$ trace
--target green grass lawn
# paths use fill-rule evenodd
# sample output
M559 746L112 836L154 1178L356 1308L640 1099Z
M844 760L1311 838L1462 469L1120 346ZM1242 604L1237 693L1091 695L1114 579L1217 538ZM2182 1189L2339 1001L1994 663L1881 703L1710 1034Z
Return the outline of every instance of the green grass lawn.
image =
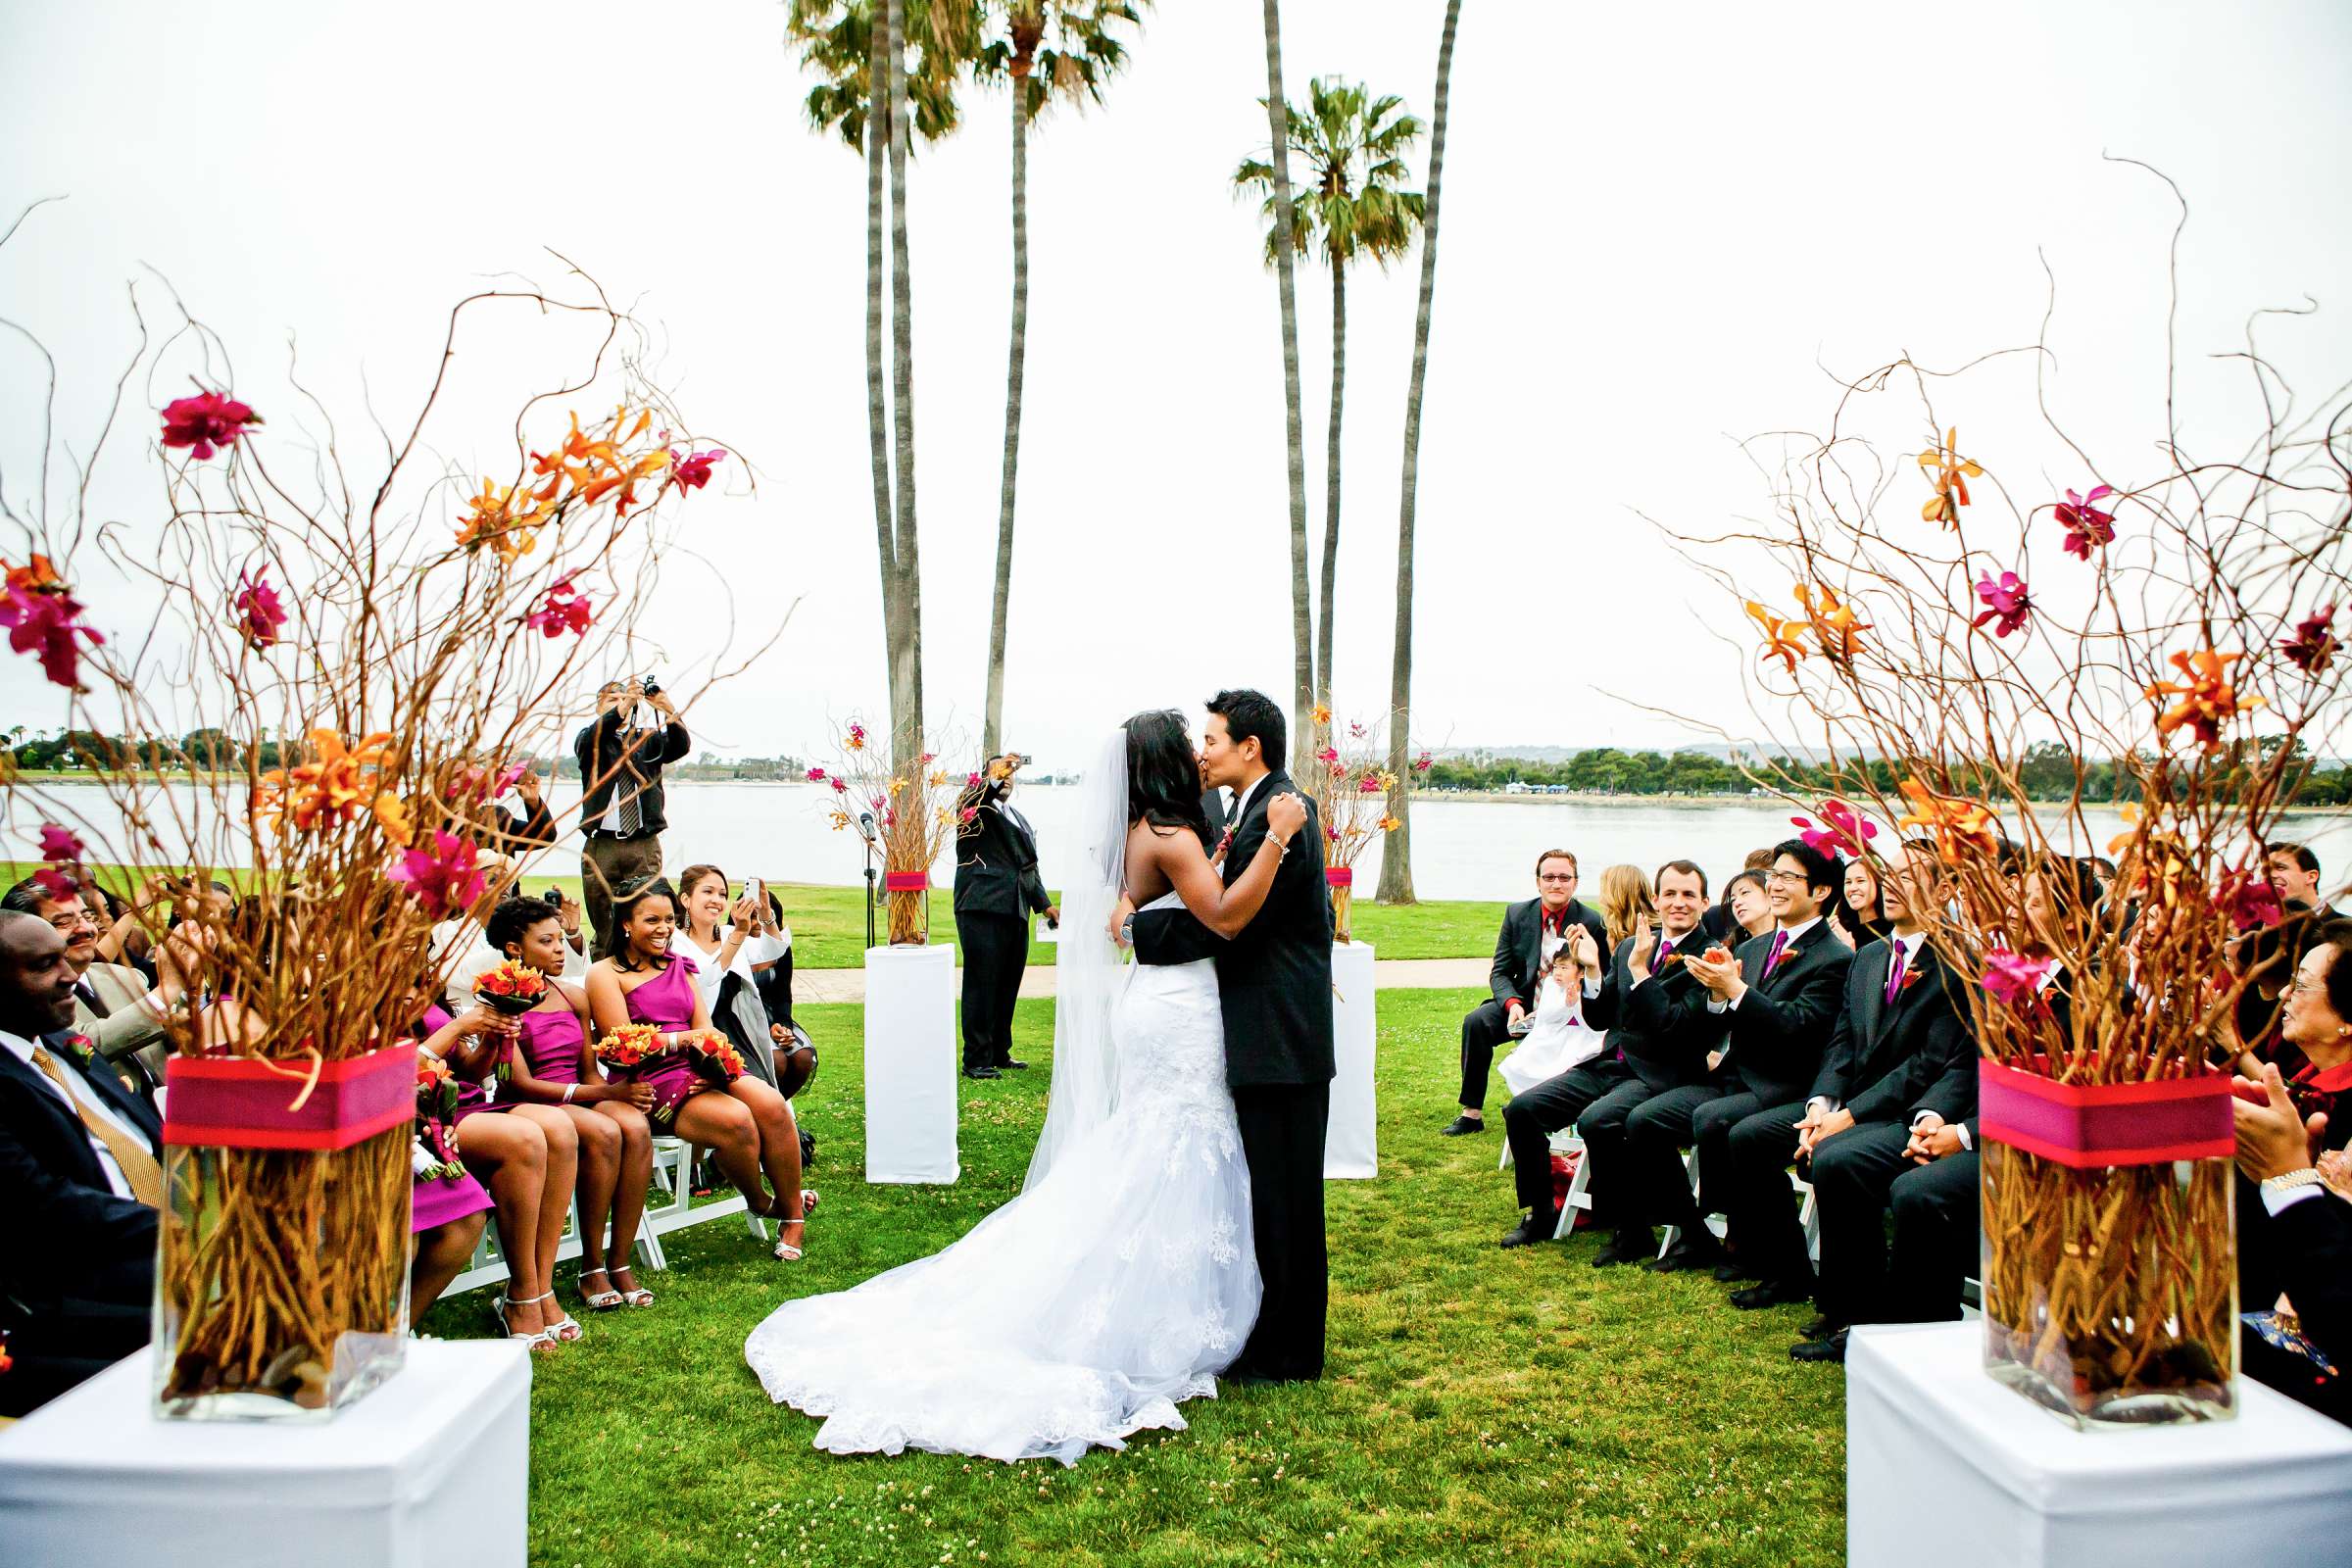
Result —
M1033 1071L962 1087L962 1181L955 1188L868 1187L861 1182L859 1007L799 1008L825 1057L799 1105L820 1148L810 1179L827 1197L803 1264L774 1263L734 1219L673 1234L668 1274L642 1276L661 1298L650 1310L585 1317L587 1337L535 1365L530 1540L537 1564L1320 1564L1809 1563L1840 1560L1843 1536L1842 1373L1786 1359L1804 1308L1734 1313L1710 1281L1586 1266L1594 1239L1502 1252L1493 1245L1516 1218L1494 1138L1441 1140L1435 1131L1450 1114L1458 1019L1480 992L1393 992L1380 999L1381 1180L1332 1184L1330 1370L1319 1385L1239 1389L1184 1406L1190 1431L1143 1436L1125 1453L1093 1452L1074 1469L935 1456L837 1458L810 1448L815 1422L769 1404L740 1356L743 1338L783 1297L839 1289L942 1247L1018 1190L1049 1092L1053 1004L1021 1003L1015 1032ZM490 1333L486 1292L438 1303L422 1327L451 1338ZM568 1264L560 1289L577 1311Z
M1353 926L1356 939L1372 944L1385 959L1491 956L1503 906L1500 903L1436 902L1387 908L1363 899L1354 906ZM864 946L863 889L776 882L772 885L794 931L795 968L853 968L862 966ZM930 894L933 940L955 944L953 894L944 887ZM537 892L553 884L579 896L578 875L525 875L524 891ZM118 867L97 866L101 883L126 894L136 880ZM0 872L9 884L38 869L39 862L0 862ZM1030 962L1053 964L1057 946L1032 941ZM230 871L223 879L242 887L248 873ZM730 866L728 872L739 880L747 873Z

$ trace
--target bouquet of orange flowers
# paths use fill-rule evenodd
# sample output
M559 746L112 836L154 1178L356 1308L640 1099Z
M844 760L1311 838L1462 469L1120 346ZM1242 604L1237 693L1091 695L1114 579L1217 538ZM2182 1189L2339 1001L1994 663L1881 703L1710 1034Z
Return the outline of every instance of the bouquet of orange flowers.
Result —
M698 1038L691 1047L698 1072L722 1087L743 1076L748 1069L740 1052L722 1034L712 1031Z
M596 1042L595 1053L599 1061L620 1068L635 1069L663 1054L670 1049L662 1042L659 1030L650 1024L628 1023L614 1029Z
M473 995L478 1002L507 1016L518 1016L535 1008L548 993L548 979L542 971L511 958L502 960L474 980Z

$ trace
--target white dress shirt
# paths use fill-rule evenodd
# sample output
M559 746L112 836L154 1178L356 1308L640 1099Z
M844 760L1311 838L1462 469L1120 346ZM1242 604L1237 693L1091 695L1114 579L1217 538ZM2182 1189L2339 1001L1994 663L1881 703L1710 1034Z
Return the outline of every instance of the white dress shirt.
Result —
M126 1123L84 1084L74 1065L65 1061L57 1051L49 1054L60 1061L60 1073L73 1087L72 1095L31 1062L36 1042L6 1031L0 1031L0 1045L18 1057L42 1085L74 1110L76 1102L135 1145L150 1145L147 1135ZM84 1126L84 1133L116 1197L130 1199L135 1196L113 1155L104 1143Z

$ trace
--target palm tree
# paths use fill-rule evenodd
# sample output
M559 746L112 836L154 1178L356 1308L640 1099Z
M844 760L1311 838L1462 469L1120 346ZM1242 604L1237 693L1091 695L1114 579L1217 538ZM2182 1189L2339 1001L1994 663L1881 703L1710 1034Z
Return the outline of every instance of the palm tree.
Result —
M1102 83L1125 63L1126 50L1110 31L1119 22L1140 25L1139 8L1151 0L987 0L992 10L1003 13L1006 35L983 48L976 68L982 76L1005 76L1011 83L1011 213L1013 274L997 562L988 657L983 755L994 756L1000 749L1028 308L1027 148L1029 124L1058 99L1069 103L1101 102Z
M1364 86L1318 77L1311 81L1308 111L1287 110L1288 152L1302 159L1311 177L1309 191L1292 210L1294 249L1316 246L1331 272L1333 291L1332 385L1327 435L1327 489L1315 667L1317 696L1329 706L1336 620L1336 568L1341 520L1341 455L1346 365L1346 278L1348 268L1366 257L1384 267L1407 251L1422 220L1423 197L1397 188L1409 172L1400 155L1422 134L1422 122L1401 112L1402 100L1395 95L1373 99ZM1276 174L1268 161L1245 160L1234 176L1237 187L1251 192L1270 190ZM1268 235L1268 262L1275 260L1276 238ZM1275 218L1274 201L1267 199L1267 217Z
M1296 306L1294 215L1287 158L1276 160L1272 172L1275 253L1285 374L1295 658L1294 712L1292 722L1292 772L1304 779L1314 746L1311 713L1315 704L1314 656L1309 601L1302 418ZM1268 90L1264 103L1269 119L1269 148L1286 148L1289 138L1281 67L1279 0L1263 0Z
M1376 896L1383 905L1416 903L1411 877L1409 805L1412 772L1409 766L1411 656L1418 450L1437 261L1442 167L1447 122L1448 85L1461 0L1448 0L1439 55L1434 95L1419 295L1403 439L1391 708L1391 771L1396 779L1388 809L1400 825L1384 840L1382 872Z
M922 709L919 582L912 469L911 341L905 243L905 169L908 127L930 142L954 132L960 120L953 89L978 39L976 0L793 0L787 30L802 47L804 63L825 78L807 96L806 111L815 127L836 129L867 161L867 413L894 742L910 756L919 755ZM886 188L893 221L890 308L898 405L895 430L884 369L885 287L884 217ZM906 69L907 36L916 39L915 67Z

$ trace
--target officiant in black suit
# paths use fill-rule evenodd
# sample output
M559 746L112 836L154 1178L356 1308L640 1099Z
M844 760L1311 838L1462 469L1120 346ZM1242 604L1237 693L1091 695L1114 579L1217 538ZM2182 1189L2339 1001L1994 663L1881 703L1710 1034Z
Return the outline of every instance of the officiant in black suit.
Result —
M1915 1167L1907 1152L1923 1126L1963 1121L1976 1111L1976 1049L1965 1018L1965 978L1943 963L1928 941L1919 910L1941 899L1937 855L1933 843L1913 840L1898 848L1880 876L1883 912L1892 925L1886 938L1862 946L1848 969L1844 1002L1797 1129L1798 1155L1815 1190L1820 1223L1819 1317L1791 1354L1798 1360L1843 1360L1846 1329L1853 1323L1891 1320L1893 1310L1886 1299L1885 1228L1894 1182ZM1762 1125L1769 1111L1734 1129L1730 1145L1736 1183L1766 1184L1785 1166L1780 1130ZM1796 1222L1775 1209L1765 1254L1787 1253ZM1801 1253L1801 1230L1792 1241Z
M1293 1381L1318 1378L1323 1368L1328 1283L1323 1202L1323 1160L1335 1061L1331 966L1332 919L1320 854L1322 827L1309 796L1305 825L1286 852L1264 905L1248 926L1215 950L1230 1085L1250 1175L1256 1261L1264 1290L1257 1321L1229 1375L1245 1380ZM1267 804L1296 786L1271 760L1285 756L1287 725L1281 710L1262 693L1222 691L1209 704L1201 750L1203 783L1234 791L1233 838L1221 871L1228 886L1239 879L1268 835ZM1133 920L1136 956L1146 962L1185 961L1200 927L1177 908L1140 911Z
M1844 869L1838 859L1796 838L1776 845L1766 892L1779 924L1768 934L1750 938L1720 963L1693 953L1681 964L1697 986L1672 1006L1687 1015L1693 1009L1727 1020L1725 1067L1739 1082L1727 1092L1681 1091L1652 1098L1628 1122L1637 1161L1656 1170L1643 1187L1682 1230L1679 1242L1657 1265L1664 1271L1716 1264L1719 1278L1758 1277L1765 1284L1734 1296L1735 1304L1759 1305L1810 1298L1811 1273L1800 1237L1793 1261L1781 1252L1758 1255L1749 1232L1760 1227L1767 1250L1779 1240L1770 1204L1788 1204L1791 1192L1784 1174L1752 1193L1741 1187L1730 1156L1729 1138L1734 1127L1769 1107L1786 1112L1788 1148L1781 1166L1794 1156L1795 1130L1837 1018L1852 955L1834 935L1824 915L1839 897ZM1728 1214L1732 1247L1744 1250L1738 1264L1729 1261L1688 1203L1676 1205L1669 1188L1679 1177L1678 1146L1686 1141L1696 1145L1703 1207ZM1667 1020L1636 1013L1652 1030ZM1675 1178L1660 1180L1672 1165Z
M1459 1115L1441 1132L1447 1137L1483 1133L1483 1107L1495 1051L1513 1037L1513 1027L1529 1014L1542 977L1574 924L1590 931L1596 952L1606 955L1611 949L1604 920L1576 898L1579 874L1576 857L1565 849L1544 850L1537 861L1538 897L1506 907L1489 979L1492 998L1465 1016L1461 1027Z
M160 1118L145 1101L123 1090L111 1074L85 1066L85 1043L73 1033L75 977L62 937L48 922L21 912L0 910L0 1191L8 1195L12 1223L0 1258L0 1329L7 1329L12 1366L0 1376L0 1415L23 1415L148 1343L162 1184Z
M1040 878L1037 839L1030 823L1011 804L1016 772L1027 760L1011 753L988 760L973 816L958 823L953 904L963 971L961 1014L963 1073L973 1079L994 1079L1004 1070L1027 1068L1028 1063L1010 1056L1012 1015L1026 965L1032 912L1057 924L1060 914Z

